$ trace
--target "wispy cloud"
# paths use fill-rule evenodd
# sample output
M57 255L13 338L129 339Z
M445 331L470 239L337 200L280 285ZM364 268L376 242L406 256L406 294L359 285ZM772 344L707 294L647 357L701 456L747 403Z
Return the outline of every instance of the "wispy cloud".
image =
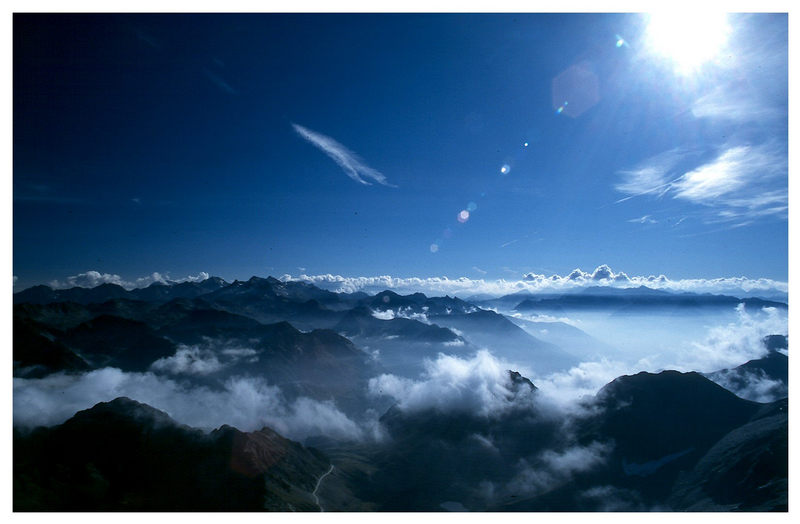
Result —
M628 222L632 223L649 224L653 224L657 223L657 220L653 219L651 215L645 215L641 217L628 220Z
M754 94L750 94L745 86L718 85L711 91L697 99L692 106L691 110L693 115L698 118L705 118L723 120L748 122L753 121L763 121L768 119L785 118L786 114L766 104Z
M332 138L293 123L292 127L300 136L321 150L338 164L349 177L358 182L365 185L372 185L364 177L369 178L380 184L390 187L396 187L389 183L384 175L378 171L366 165L360 157Z
M508 241L500 245L500 248L503 248L513 244L519 241L519 239L514 239L510 241Z
M758 178L774 175L776 171L782 169L782 160L768 153L760 148L753 148L749 146L740 146L727 149L710 162L702 165L684 174L672 186L675 192L675 197L698 203L709 204L714 203L719 197L730 194L744 187Z
M223 91L229 94L234 95L238 95L238 91L234 88L226 81L220 76L206 68L203 68L203 72L208 79L216 86Z
M620 171L621 181L614 186L616 190L629 196L618 201L621 202L640 195L653 194L660 196L668 191L671 183L670 176L678 163L684 158L686 152L679 149L672 149L652 157L648 159L631 169Z
M726 146L712 159L686 170L678 169L692 159L688 151L672 150L652 157L633 169L620 172L622 181L615 186L617 190L628 195L617 203L636 197L649 194L661 197L668 194L674 198L716 210L705 214L706 222L736 222L740 224L763 217L785 218L788 208L788 197L785 178L788 171L788 164L785 152L771 144ZM643 220L650 215L632 221Z

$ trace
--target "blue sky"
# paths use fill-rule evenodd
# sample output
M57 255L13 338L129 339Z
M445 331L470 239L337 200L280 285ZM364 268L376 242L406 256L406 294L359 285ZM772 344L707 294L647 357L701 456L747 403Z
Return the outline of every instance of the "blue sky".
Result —
M94 271L132 281L155 272L178 278L205 272L231 280L271 274L522 279L527 273L568 275L575 267L590 272L604 263L629 275L666 275L673 279L740 277L788 280L787 189L788 28L786 14L730 15L723 25L704 15L663 22L639 14L339 15L142 15L16 16L14 22L14 289Z

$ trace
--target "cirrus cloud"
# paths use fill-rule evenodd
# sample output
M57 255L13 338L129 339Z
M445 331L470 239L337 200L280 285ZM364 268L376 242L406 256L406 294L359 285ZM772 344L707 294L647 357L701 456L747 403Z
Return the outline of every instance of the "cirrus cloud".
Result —
M365 164L363 160L356 154L332 138L317 132L311 130L297 124L292 124L293 129L300 136L322 151L339 165L348 177L364 185L372 185L363 178L369 178L380 184L391 187L397 187L389 184L385 176L381 173Z

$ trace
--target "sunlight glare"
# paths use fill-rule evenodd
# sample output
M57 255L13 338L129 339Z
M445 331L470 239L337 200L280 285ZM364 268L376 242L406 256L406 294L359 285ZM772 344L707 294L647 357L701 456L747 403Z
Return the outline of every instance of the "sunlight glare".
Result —
M706 63L717 57L725 45L731 30L726 13L709 13L697 12L691 13L671 12L658 12L650 14L647 29L647 42L652 52L674 62L675 68L679 74L686 75L693 73Z

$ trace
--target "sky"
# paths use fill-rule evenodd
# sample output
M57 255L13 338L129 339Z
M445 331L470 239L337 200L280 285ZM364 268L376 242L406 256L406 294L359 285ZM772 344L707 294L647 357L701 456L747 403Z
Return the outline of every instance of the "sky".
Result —
M372 277L524 280L532 275L568 277L576 267L590 275L604 265L630 276L666 275L676 281L741 277L788 281L788 22L786 14L681 14L677 17L636 14L210 15L14 15L13 49L13 270L15 291L40 283L65 282L92 271L134 283L155 273L177 279L209 273L230 280L266 275Z

